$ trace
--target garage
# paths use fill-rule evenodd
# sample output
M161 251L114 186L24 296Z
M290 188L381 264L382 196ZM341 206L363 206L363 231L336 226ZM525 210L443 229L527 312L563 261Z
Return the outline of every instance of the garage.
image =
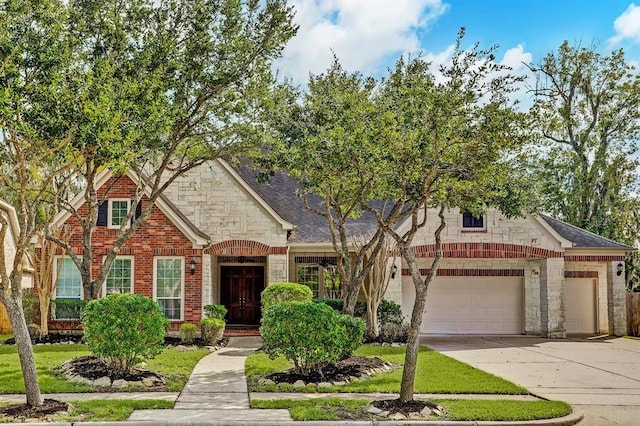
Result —
M523 296L523 277L437 277L430 286L427 301L421 332L428 334L520 334L524 332L523 320ZM411 299L403 300L405 306L412 306L413 291L412 284L408 283L404 287L403 295L411 292Z
M565 278L565 326L567 333L584 334L592 334L597 332L596 280L589 278Z

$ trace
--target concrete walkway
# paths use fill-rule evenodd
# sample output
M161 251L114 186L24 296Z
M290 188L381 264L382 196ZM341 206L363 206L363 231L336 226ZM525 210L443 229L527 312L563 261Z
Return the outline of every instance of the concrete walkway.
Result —
M136 422L156 422L160 423L173 422L204 422L215 421L220 422L241 420L250 423L279 423L292 421L288 410L250 410L249 396L244 368L245 361L248 356L261 346L262 342L261 337L232 337L225 348L219 350L201 359L194 369L185 387L178 397L174 409L160 410L137 410L130 416L129 421Z

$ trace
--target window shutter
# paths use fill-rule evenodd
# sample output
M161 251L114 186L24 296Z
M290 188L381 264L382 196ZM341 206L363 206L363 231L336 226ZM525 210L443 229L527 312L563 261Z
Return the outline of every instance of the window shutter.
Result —
M136 206L135 214L132 217L130 223L132 225L134 221L140 217L142 213L142 200L140 200ZM135 200L131 200L131 207L135 202Z
M107 226L108 208L109 203L105 200L98 207L98 215L96 225L99 226Z

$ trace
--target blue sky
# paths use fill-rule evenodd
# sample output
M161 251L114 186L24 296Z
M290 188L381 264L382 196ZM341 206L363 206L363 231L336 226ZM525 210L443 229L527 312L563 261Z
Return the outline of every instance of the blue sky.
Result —
M482 47L500 45L496 60L510 65L519 73L528 73L522 63L536 63L547 53L556 49L565 39L574 44L590 45L594 42L602 53L621 47L627 52L627 59L634 65L640 64L640 0L637 5L631 1L611 0L373 0L290 0L297 12L296 21L300 26L299 35L290 42L278 64L280 74L290 77L296 83L305 84L310 73L320 73L330 65L332 50L336 53L344 67L350 71L360 71L366 75L380 76L401 54L421 52L434 63L447 62L458 30L462 26L466 27L467 34L465 43L479 42Z

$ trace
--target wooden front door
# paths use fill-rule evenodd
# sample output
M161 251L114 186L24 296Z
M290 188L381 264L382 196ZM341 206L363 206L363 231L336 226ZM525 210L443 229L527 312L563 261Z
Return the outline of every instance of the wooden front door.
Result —
M227 318L227 323L232 324L243 324L252 325L259 324L261 307L260 295L264 287L264 267L260 266L221 266L221 303L228 309Z

